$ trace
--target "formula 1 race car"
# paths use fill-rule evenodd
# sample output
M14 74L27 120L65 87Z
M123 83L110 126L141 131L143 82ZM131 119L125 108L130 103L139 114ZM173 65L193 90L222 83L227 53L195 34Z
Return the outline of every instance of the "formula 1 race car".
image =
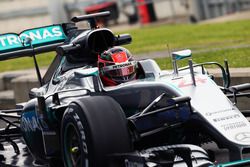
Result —
M26 30L19 34L10 33L1 35L0 52L0 60L4 60L26 56L34 57L35 66L41 87L32 89L30 93L30 101L18 105L16 109L1 111L0 118L8 124L0 133L2 150L7 151L5 147L7 142L14 148L15 156L22 154L30 153L34 159L34 163L42 165L73 167L103 167L107 166L111 167L122 166L130 167L139 166L151 167L156 166L162 167L175 166L213 166L216 159L209 154L201 147L204 143L213 142L217 144L219 148L225 148L229 150L230 161L243 159L243 153L248 153L250 146L250 123L234 104L238 96L249 96L249 94L240 92L250 89L250 84L239 85L230 87L230 75L227 62L225 60L225 67L215 62L196 64L190 60L187 67L178 68L177 61L191 56L191 50L172 52L173 72L161 70L153 59L138 60L138 71L142 78L115 86L105 87L102 83L96 63L98 54L114 46L129 44L132 40L129 34L114 35L112 31L106 28L99 28L95 19L109 15L109 11L72 18L72 23L67 23ZM36 60L36 54L56 50L57 54L43 78L41 77ZM206 69L206 65L216 65L221 69L223 78L223 86L218 86ZM74 24L81 21L89 21L90 29L78 29ZM10 161L9 165L24 166L33 161L29 159L21 162ZM8 164L7 158L8 154L4 154L0 158L4 164ZM250 164L249 160L233 162L232 164ZM227 97L232 97L233 103Z

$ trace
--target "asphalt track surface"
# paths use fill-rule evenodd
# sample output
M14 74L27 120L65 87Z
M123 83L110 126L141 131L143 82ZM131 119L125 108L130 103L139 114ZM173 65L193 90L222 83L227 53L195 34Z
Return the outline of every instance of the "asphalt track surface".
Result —
M0 155L3 155L5 159L6 160L1 161L0 163L0 167L48 167L47 165L43 165L35 163L35 162L28 150L27 146L26 146L22 140L17 139L16 141L20 150L20 154L16 154L14 151L13 147L8 143L4 142L4 150L0 150ZM227 149L218 149L216 145L217 144L211 143L204 145L203 148L208 149L214 151L216 158L217 163L221 163L230 161L229 160L227 156L229 154L228 153Z
M14 151L13 147L8 143L4 142L4 150L2 150L0 151L0 155L3 155L5 159L4 160L0 162L0 167L4 166L9 167L46 167L46 165L41 165L35 164L34 160L29 152L27 147L23 142L22 140L16 140L18 146L20 151L20 154L16 154Z

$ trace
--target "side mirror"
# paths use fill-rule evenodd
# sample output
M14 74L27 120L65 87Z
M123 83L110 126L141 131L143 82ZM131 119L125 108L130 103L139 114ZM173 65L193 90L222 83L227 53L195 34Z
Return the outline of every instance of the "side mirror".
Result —
M45 87L41 87L39 88L32 88L29 92L29 98L31 99L35 98L39 96L43 96L46 92L46 88Z
M132 38L130 34L120 34L122 35L117 35L119 36L115 37L115 45L117 46L121 45L130 44L132 42Z
M178 69L177 60L180 60L191 57L192 53L191 50L187 49L187 50L178 51L174 52L172 52L172 62L175 76L176 75L178 75Z
M176 52L172 52L172 57L176 59L174 60L180 60L191 57L192 55L192 54L191 50L187 49L187 50L178 51Z
M189 103L191 99L189 96L179 96L181 97L177 97L169 99L168 98L168 102L167 100L168 104L173 105L175 105L183 103Z
M82 46L79 44L64 44L66 45L58 46L56 49L57 54L62 55L60 56L65 56L63 55L68 54L75 51L79 50Z
M40 92L39 88L32 88L29 92L29 98L32 99L37 97L41 95L41 90Z

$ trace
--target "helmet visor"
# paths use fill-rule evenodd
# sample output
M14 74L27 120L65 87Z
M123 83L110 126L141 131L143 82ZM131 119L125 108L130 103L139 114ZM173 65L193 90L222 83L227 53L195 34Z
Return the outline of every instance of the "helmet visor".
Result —
M103 67L103 72L107 75L111 77L115 77L126 76L133 74L135 72L135 68L136 62L125 62L127 63L122 63L114 65L108 66Z

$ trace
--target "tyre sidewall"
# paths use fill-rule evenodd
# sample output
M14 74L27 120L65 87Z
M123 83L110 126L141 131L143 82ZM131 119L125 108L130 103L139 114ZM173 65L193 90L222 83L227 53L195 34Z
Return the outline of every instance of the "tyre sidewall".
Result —
M88 126L86 122L86 119L83 114L80 107L73 103L71 104L70 104L64 114L62 123L61 134L62 151L63 159L65 167L72 167L68 165L69 161L66 156L65 146L67 146L65 144L67 136L66 137L67 133L66 131L68 126L73 126L78 136L79 144L79 149L82 153L82 162L85 166L84 167L94 166L93 164L89 164L89 162L93 162L93 157L88 156L90 155L92 155L88 152L92 149L90 148L92 144L90 143L91 139L89 134L89 130Z
M67 161L65 151L66 146L64 141L67 140L65 129L65 127L67 131L67 126L73 125L77 132L78 138L81 138L77 142L79 146L76 147L85 151L80 153L84 155L81 157L84 162L82 166L87 167L89 166L94 167L107 167L109 162L107 155L115 153L122 153L131 152L132 148L131 143L129 132L127 125L127 120L123 111L119 104L113 99L109 97L105 96L92 96L80 98L70 103L64 114L62 121L61 131L62 153L66 165ZM76 155L75 153L69 152L71 148L76 146L73 143L69 148L68 152L71 153L68 155Z

